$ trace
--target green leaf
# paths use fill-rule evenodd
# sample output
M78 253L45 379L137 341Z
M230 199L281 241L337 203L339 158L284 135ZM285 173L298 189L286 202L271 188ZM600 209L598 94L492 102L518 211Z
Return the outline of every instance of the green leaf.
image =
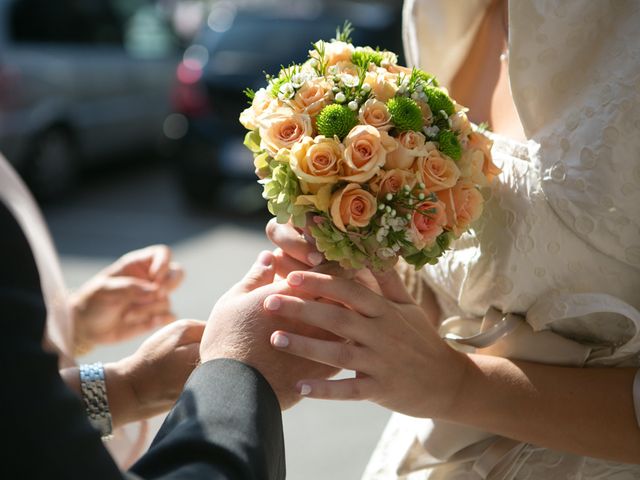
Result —
M244 143L245 146L254 153L259 153L262 151L260 146L261 140L260 134L257 130L253 130L248 132L245 136Z

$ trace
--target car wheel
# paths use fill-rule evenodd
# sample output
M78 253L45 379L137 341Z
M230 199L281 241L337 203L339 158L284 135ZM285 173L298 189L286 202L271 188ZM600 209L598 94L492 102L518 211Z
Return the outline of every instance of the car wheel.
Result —
M51 128L38 136L28 159L26 167L26 180L36 197L42 200L54 200L60 198L74 186L77 176L77 149L69 133L61 128Z

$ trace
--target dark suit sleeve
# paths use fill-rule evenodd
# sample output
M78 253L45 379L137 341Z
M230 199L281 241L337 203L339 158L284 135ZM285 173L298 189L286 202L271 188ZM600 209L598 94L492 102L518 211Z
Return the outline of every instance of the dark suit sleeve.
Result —
M21 229L5 205L0 201L0 364L0 420L4 445L0 465L0 478L121 479L122 475L101 442L98 434L88 423L79 400L64 384L58 372L57 356L44 351L41 345L46 321L46 312L37 269L28 243Z
M46 311L37 270L29 245L21 229L5 205L0 201L0 365L0 424L4 441L0 463L0 478L86 479L158 478L175 479L191 478L226 479L284 479L284 450L280 410L276 397L265 379L252 368L231 360L218 360L199 366L191 376L182 395L167 419L149 451L134 467L130 475L120 472L102 443L97 432L88 423L79 399L66 386L59 375L57 357L43 350L42 343L46 319Z
M198 367L190 377L180 398L163 425L146 455L131 470L144 478L221 479L285 479L284 447L281 416L278 401L270 386L259 372L248 366L233 360L221 359L208 362Z

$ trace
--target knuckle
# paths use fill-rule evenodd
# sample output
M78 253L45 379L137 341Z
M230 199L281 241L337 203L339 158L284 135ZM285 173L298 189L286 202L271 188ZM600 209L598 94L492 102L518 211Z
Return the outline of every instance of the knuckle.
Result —
M351 365L354 359L354 353L352 348L349 344L341 343L337 345L335 356L336 354L336 359L339 365L347 367L347 366Z

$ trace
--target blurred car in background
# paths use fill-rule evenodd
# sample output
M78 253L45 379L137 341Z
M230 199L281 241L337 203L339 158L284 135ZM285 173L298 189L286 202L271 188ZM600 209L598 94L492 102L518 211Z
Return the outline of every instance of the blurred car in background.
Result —
M352 36L355 44L384 48L401 54L401 2L385 1L299 1L293 2L272 2L267 6L238 7L233 2L218 2L191 46L186 49L183 60L177 68L175 88L172 95L174 112L165 123L165 134L177 143L176 160L184 193L193 204L203 206L221 205L226 209L251 211L264 205L255 176L252 155L243 145L244 130L238 120L241 111L249 105L243 90L248 87L255 90L266 85L264 73L277 74L281 66L304 61L313 42L322 39L329 40L335 36L336 27L343 25L346 18L352 22L355 30Z
M169 95L176 66L180 57L175 39L160 7L155 2L144 0L0 0L0 150L23 176L34 192L41 198L57 197L71 186L79 169L125 154L150 149L162 139L162 124L170 110Z

